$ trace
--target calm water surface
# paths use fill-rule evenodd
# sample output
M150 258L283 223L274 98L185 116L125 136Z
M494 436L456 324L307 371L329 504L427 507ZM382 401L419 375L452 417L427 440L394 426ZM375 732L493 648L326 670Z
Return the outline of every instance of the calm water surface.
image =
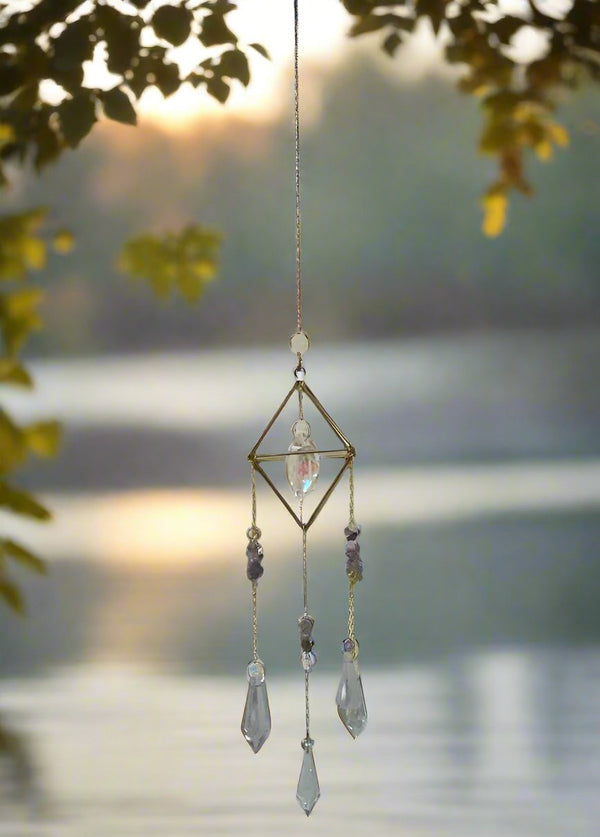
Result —
M255 757L241 738L239 724L245 689L242 674L239 679L183 678L151 673L128 666L95 665L63 671L45 679L2 682L0 708L14 729L27 730L28 747L37 767L36 792L18 800L5 764L0 833L17 837L137 835L301 835L453 835L596 837L600 815L600 648L586 649L506 650L455 658L434 666L363 672L370 713L369 728L355 743L338 723L333 702L337 676L327 671L315 672L313 692L313 735L322 796L308 823L294 798L301 757L302 685L298 678L269 679L274 732L262 751Z

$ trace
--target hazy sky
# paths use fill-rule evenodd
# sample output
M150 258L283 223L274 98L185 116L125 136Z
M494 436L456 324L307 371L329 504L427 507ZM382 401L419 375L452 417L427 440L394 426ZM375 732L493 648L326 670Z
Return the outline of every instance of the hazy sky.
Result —
M201 90L195 90L187 85L166 101L154 87L144 94L141 111L146 116L172 128L183 127L187 121L204 114L211 116L241 114L256 119L273 118L289 106L291 96L293 43L293 5L291 0L242 0L237 11L230 14L231 26L245 44L259 42L268 49L272 60L268 61L249 49L252 79L248 90L236 84L225 108ZM380 34L355 40L346 37L353 20L338 0L302 0L300 23L300 53L301 73L310 64L328 65L340 62L352 51L369 51L393 74L404 80L421 77L428 72L441 72L440 47L435 44L428 27L420 27L417 33L393 61L382 55L379 46ZM202 51L186 44L174 52L186 72L192 69ZM312 101L318 93L313 72L310 89L304 87L303 102L306 109L305 118L309 118Z

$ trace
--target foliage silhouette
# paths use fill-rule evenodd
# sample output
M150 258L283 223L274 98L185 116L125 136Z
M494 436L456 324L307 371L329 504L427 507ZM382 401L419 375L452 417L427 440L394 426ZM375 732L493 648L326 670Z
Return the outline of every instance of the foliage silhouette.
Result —
M600 79L600 6L596 0L575 0L564 15L546 13L532 0L523 0L521 13L503 14L499 3L470 0L451 2L444 0L417 0L413 3L390 0L342 0L344 7L356 18L349 35L355 37L375 32L383 35L382 48L392 58L421 19L426 19L444 46L446 61L461 68L458 86L461 91L480 97L484 123L479 145L479 152L497 157L499 168L498 178L483 195L484 218L483 229L488 236L497 236L505 227L509 193L514 190L529 196L533 190L524 172L526 152L531 150L542 160L550 160L555 146L565 147L569 141L567 131L552 118L560 90L576 88L585 78ZM520 57L518 47L523 38L540 44L534 58L525 61Z
M0 185L7 183L7 168L32 166L38 172L88 136L101 116L135 126L139 99L147 88L156 87L167 98L185 84L204 89L219 102L226 103L233 84L249 85L249 49L268 57L261 44L243 44L230 26L230 16L237 4L223 0L173 0L156 8L150 0L132 0L118 4L72 0L41 0L27 10L10 2L0 2ZM600 77L600 8L596 0L575 0L562 17L543 11L531 0L523 0L521 13L503 14L498 2L429 0L341 0L354 20L349 36L383 35L382 48L392 58L421 19L425 19L444 45L446 61L462 68L458 89L481 98L484 123L478 150L498 159L499 175L483 195L484 232L493 237L504 229L509 194L515 190L528 195L532 189L525 175L526 153L532 150L542 161L551 158L554 147L568 145L567 131L552 118L560 89L575 88L587 77ZM18 358L30 334L41 325L38 310L40 290L23 285L30 271L44 268L48 246L38 232L44 214L34 211L0 220L0 281L6 283L0 295L0 330L4 349L0 358L0 384L31 387L31 377ZM179 235L141 237L125 245L120 264L135 276L144 276L161 296L177 287L189 301L197 298L216 271L217 234L201 227L189 227ZM0 506L43 521L50 514L35 498L5 480L30 454L53 455L58 443L58 427L53 421L22 428L2 411L0 423ZM40 572L43 565L22 546L6 539L0 542L0 596L18 611L24 606L19 592L6 574L7 559L19 561ZM196 67L184 77L170 50L191 40L201 51ZM103 65L111 80L109 88L90 86L86 70L90 61ZM537 33L541 50L527 63L517 53L518 41ZM68 233L59 233L54 244L60 253L72 245Z

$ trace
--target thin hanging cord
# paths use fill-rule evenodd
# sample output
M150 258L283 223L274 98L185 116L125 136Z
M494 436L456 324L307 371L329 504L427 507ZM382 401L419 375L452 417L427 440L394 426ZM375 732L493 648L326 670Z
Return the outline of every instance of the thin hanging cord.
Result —
M296 310L297 318L297 331L302 332L302 283L301 260L301 207L300 184L300 128L299 105L299 19L298 0L294 0L294 113L295 135L295 192L296 236L296 280L297 302Z
M252 647L253 659L256 663L258 659L258 634L257 611L257 581L253 579L251 592L252 600ZM254 465L251 465L251 494L252 516L252 529L256 534L256 517L257 513L256 502L256 496L255 473Z
M303 576L303 595L304 615L308 614L308 573L307 554L306 531L303 525L302 532L302 554ZM309 687L309 671L305 670L304 674L305 694L305 714L306 740L310 740L310 710ZM303 522L303 495L300 495L299 502L299 513L300 521Z

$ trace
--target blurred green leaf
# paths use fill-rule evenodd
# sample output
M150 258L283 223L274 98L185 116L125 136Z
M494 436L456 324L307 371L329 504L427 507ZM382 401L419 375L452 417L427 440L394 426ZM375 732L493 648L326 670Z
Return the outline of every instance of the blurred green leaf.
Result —
M222 53L219 66L221 75L233 79L238 79L245 87L250 83L250 72L248 60L245 54L237 49L225 51Z
M193 15L191 11L184 6L180 6L164 5L159 7L154 14L151 22L155 32L158 37L163 39L175 46L179 46L187 40L190 34L193 20Z
M68 146L75 148L90 131L97 119L95 104L92 96L88 93L82 92L70 99L66 100L59 105L57 110L63 135Z
M51 519L51 513L28 492L10 485L4 481L0 480L0 506L8 509L20 515L33 518L42 521L47 521Z
M28 450L41 457L51 457L55 456L59 449L61 436L61 427L59 422L52 420L34 423L23 428L24 439Z
M33 384L32 379L26 369L13 359L5 358L0 358L0 383L9 384L26 388L31 388Z
M20 615L24 615L25 611L25 606L23 597L19 589L14 582L10 581L6 576L0 576L0 596L11 609Z
M147 280L157 296L164 298L177 288L187 300L194 301L200 297L207 282L215 277L217 269L217 258L220 241L220 235L213 230L198 226L189 226L177 234L168 234L162 237L148 234L137 236L126 243L122 250L119 262L119 268L134 278L139 278Z
M230 88L229 84L219 77L215 76L207 79L206 83L209 94L223 104L227 101L230 93Z
M44 561L25 548L10 539L5 539L0 542L0 554L5 554L23 566L41 575L46 575L46 566Z
M252 43L248 45L266 59L270 61L270 55L266 48L258 43Z
M105 115L109 118L126 124L133 125L137 124L137 116L134 108L127 94L118 87L101 93L100 97L103 104Z

